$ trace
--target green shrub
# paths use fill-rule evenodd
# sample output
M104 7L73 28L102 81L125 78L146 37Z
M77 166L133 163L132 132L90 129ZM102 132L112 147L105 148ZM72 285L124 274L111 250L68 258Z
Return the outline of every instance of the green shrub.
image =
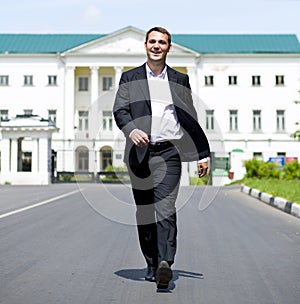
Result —
M300 164L296 161L289 163L287 163L283 166L279 166L274 162L264 162L259 160L255 159L245 161L244 164L246 169L246 173L245 178L260 178L258 179L267 178L280 179L287 180L300 179Z
M259 169L263 163L263 161L261 161L255 158L251 159L253 160L248 160L244 162L244 163L246 170L246 177L252 178L253 177L259 177Z
M115 170L114 166L111 164L107 165L107 167L105 169L106 172L114 172Z
M300 179L300 165L297 160L293 162L287 163L283 166L281 177L281 178L287 180Z
M125 182L129 181L129 177L128 174L125 173L129 171L128 170L127 167L114 167L114 166L110 164L105 169L106 172L113 172L110 174L108 174L101 178L101 181L106 182L116 182L121 181ZM125 172L124 175L120 173L120 174L115 173L117 172Z
M66 182L70 182L72 179L73 175L69 173L65 173L61 174L61 181Z
M111 164L109 165L105 168L106 173L107 172L126 172L128 171L127 167L115 167Z
M262 163L258 170L258 177L261 178L275 178L279 179L280 175L280 171L281 172L277 164L273 162L262 162Z

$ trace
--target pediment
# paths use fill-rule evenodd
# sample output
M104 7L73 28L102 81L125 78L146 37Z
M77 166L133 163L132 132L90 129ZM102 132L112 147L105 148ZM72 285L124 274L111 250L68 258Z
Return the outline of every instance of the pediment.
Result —
M119 31L113 33L79 46L73 49L67 51L66 54L79 55L141 55L145 54L144 44L145 38L145 32L134 28L129 27ZM172 55L190 55L195 54L195 52L177 44L173 44Z

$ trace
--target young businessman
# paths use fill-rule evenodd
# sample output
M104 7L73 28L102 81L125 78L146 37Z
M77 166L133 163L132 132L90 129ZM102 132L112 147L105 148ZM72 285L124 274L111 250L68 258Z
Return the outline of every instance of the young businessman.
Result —
M140 246L147 264L146 281L157 281L157 288L167 288L172 276L171 266L174 262L176 250L177 232L175 203L177 198L181 174L181 161L198 161L198 169L199 177L206 175L208 170L207 159L210 153L208 141L197 120L197 114L193 104L188 76L173 69L166 64L166 57L172 46L170 33L166 29L159 27L154 27L147 32L144 45L147 56L147 62L140 66L122 74L113 110L116 123L126 137L125 155L124 160L128 167L131 180L133 194L137 209L136 216Z

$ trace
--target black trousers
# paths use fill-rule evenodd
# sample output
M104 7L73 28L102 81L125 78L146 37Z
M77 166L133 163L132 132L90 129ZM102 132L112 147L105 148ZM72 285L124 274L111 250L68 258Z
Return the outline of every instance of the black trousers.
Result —
M167 261L171 266L173 264L176 252L177 233L176 214L176 209L175 204L178 193L181 174L181 163L179 155L175 147L173 146L165 148L155 148L150 146L149 156L144 163L134 170L135 174L130 170L131 181L133 194L136 205L136 216L139 239L140 247L148 266L157 266L163 260Z

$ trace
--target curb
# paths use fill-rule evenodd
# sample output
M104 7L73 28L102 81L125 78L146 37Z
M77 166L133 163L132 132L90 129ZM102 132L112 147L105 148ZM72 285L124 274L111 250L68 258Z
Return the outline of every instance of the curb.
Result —
M300 205L296 203L292 202L280 197L275 197L267 193L259 191L259 190L243 185L241 187L241 192L242 192L258 199L263 202L283 211L296 217L300 218Z

